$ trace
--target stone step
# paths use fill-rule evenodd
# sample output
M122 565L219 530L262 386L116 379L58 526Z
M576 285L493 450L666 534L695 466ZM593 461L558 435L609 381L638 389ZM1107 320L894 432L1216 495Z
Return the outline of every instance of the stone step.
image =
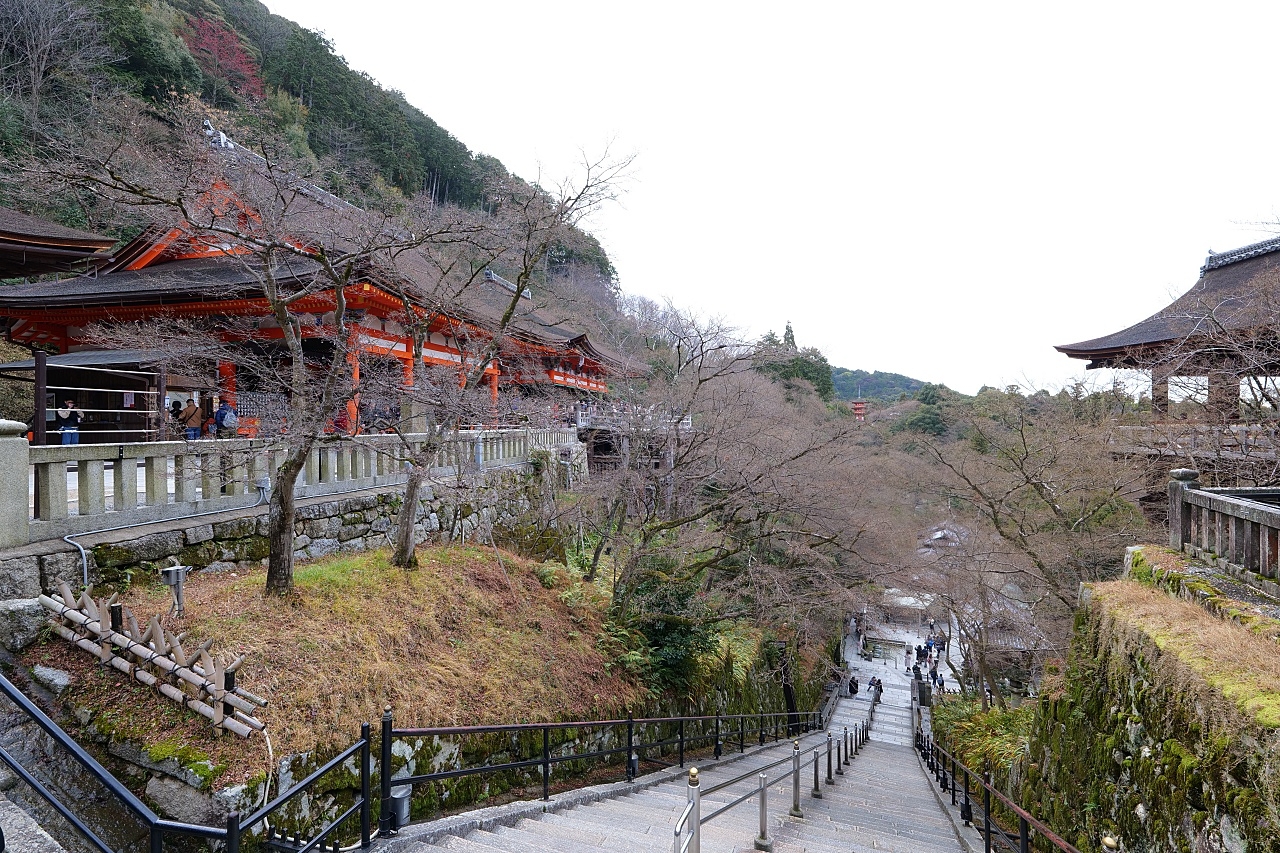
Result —
M826 732L801 735L801 819L787 816L792 796L790 761L769 770L769 830L775 853L955 853L962 849L933 792L934 781L921 771L913 749L906 689L899 691L902 707L894 708L889 700L897 697L887 689L871 728L871 741L859 750L832 785L826 784ZM688 799L687 776L681 775L663 784L568 809L519 820L514 826L500 826L409 848L416 853L451 849L465 853L512 853L543 850L564 853L604 850L634 853L671 850L674 826ZM701 798L703 816L758 787L757 769L791 756L791 743L785 740L773 745L715 765L699 768L703 790L739 776L747 777ZM737 853L752 850L758 827L758 801L751 797L701 827L702 850L706 853ZM841 699L829 729L838 741L846 724L851 728L866 718L867 701ZM812 797L813 748L818 748L821 799Z

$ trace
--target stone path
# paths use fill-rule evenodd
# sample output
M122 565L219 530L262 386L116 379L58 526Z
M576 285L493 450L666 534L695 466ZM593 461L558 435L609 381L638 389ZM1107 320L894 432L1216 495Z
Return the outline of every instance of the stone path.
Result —
M4 850L14 853L65 853L64 848L55 841L28 815L0 793L0 836L4 841Z
M793 798L789 764L769 771L769 832L775 853L872 853L955 853L964 849L913 750L907 677L900 669L876 663L860 663L857 672L864 689L856 699L840 699L829 730L838 736L867 717L869 705L865 683L873 673L885 681L885 691L872 726L870 741L830 785L826 784L825 732L799 739L806 763L801 771L801 818L787 816ZM442 836L432 823L408 828L382 849L399 853L425 853L448 850L463 853L554 851L570 853L604 850L638 853L672 850L674 824L687 802L686 775L667 773L667 780L628 793L615 786L592 801L566 809L560 803L544 814L528 803L487 809L460 834ZM702 827L702 853L734 853L751 850L758 831L758 800L753 798ZM791 755L791 744L782 742L703 769L699 779L703 790ZM702 798L703 816L758 785L754 773L746 780ZM813 797L812 749L820 748L820 800ZM452 819L454 827L465 826L466 816Z

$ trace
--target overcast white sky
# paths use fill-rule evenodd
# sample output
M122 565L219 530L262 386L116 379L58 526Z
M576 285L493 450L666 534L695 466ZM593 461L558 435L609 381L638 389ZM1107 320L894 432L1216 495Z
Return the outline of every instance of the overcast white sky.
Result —
M582 152L635 152L637 169L623 201L590 223L616 263L624 289L726 319L753 337L792 321L799 344L819 346L835 366L898 372L972 393L984 384L1061 385L1084 368L1051 348L1116 331L1149 315L1194 283L1208 250L1224 251L1280 232L1276 36L1280 29L1280 4L1071 3L819 3L397 2L393 0L265 0L272 11L327 34L352 66L395 88L473 150L494 155L523 178L570 175Z

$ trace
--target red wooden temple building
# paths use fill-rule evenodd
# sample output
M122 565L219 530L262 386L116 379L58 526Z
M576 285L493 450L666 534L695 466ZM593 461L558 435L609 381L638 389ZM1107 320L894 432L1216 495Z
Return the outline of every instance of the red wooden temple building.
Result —
M216 376L167 376L154 366L155 354L95 347L84 339L87 327L176 318L225 319L229 341L251 336L255 345L266 346L283 336L264 296L262 278L243 248L210 239L192 238L183 227L152 227L107 257L111 241L102 237L82 244L80 254L95 258L90 275L0 286L0 326L8 340L47 352L28 361L0 365L0 378L21 378L40 366L48 372L49 393L46 420L63 395L72 395L89 414L84 441L144 440L155 437L166 394L197 395L204 406L217 394L238 407L242 425L269 416L270 396L256 393L252 377L238 376L235 363L219 362ZM477 342L491 340L502 313L515 295L514 285L488 272L451 305L419 305L377 282L379 275L365 275L344 288L348 316L357 317L353 377L358 385L361 358L395 359L410 383L415 371L410 332L402 324L409 309L430 332L423 344L423 363L467 372ZM495 401L501 384L520 389L565 389L566 396L607 393L609 377L628 370L626 361L593 345L584 333L549 318L523 293L514 316L504 329L497 356L484 371ZM289 306L292 314L318 346L326 333L326 315L333 310L333 292L320 288ZM274 271L277 280L315 281L315 262L291 259ZM45 222L46 244L59 237L59 226ZM4 214L0 210L0 265L4 264ZM26 270L27 276L67 267L55 265ZM56 263L87 261L53 253ZM39 231L38 220L26 219L27 231ZM9 266L0 266L8 276L25 275ZM353 429L361 415L350 406Z

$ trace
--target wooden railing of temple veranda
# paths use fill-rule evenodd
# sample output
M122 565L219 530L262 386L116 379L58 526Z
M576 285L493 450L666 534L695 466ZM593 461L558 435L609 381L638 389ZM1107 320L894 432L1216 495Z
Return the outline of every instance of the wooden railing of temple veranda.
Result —
M1217 425L1172 422L1163 424L1115 427L1111 442L1128 452L1188 459L1194 456L1219 456L1233 458L1275 458L1277 446L1280 446L1280 422Z
M1170 546L1229 570L1252 573L1263 586L1271 586L1280 574L1280 487L1226 488L1203 488L1198 480L1199 473L1191 469L1175 469L1169 484L1170 512L1169 516Z
M96 530L156 522L209 511L242 509L256 505L274 484L274 473L284 450L265 439L215 439L91 445L30 446L25 437L25 425L0 420L0 549ZM294 492L298 498L334 495L365 489L397 486L405 481L404 461L427 437L374 434L318 442L311 452ZM435 478L527 464L536 450L553 451L578 442L574 428L510 429L460 431L437 451L430 472Z

